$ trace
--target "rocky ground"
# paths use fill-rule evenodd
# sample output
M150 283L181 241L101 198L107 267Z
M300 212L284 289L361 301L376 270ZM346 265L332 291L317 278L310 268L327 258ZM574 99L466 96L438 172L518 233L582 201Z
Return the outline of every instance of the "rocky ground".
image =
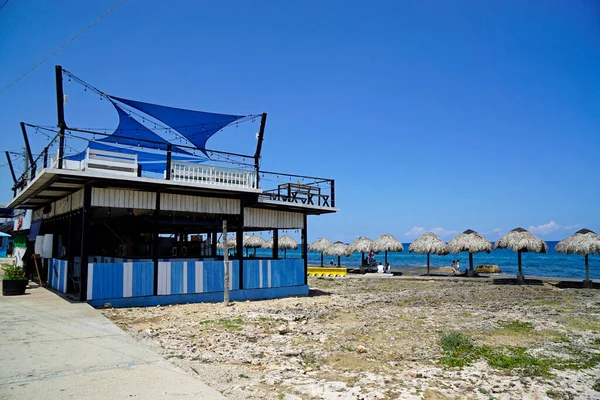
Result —
M173 362L233 399L512 399L600 399L600 293L596 290L560 289L548 284L541 286L498 286L487 280L458 278L412 279L379 276L360 278L309 278L311 293L309 297L235 303L227 309L220 304L194 304L162 307L104 310L105 315L138 339L154 347Z

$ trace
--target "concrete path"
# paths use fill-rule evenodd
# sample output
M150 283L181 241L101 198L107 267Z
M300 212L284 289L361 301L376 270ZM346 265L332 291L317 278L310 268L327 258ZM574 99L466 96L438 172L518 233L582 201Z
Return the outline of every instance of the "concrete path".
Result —
M225 399L222 395L199 380L177 368L118 328L98 311L84 303L71 303L43 288L28 289L25 296L0 296L0 399L103 399Z

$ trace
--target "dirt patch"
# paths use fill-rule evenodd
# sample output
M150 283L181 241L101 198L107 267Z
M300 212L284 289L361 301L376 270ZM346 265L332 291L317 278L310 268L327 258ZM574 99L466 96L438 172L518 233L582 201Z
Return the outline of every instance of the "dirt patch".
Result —
M197 376L229 397L239 399L423 399L428 399L598 398L600 393L593 389L600 371L600 296L597 291L555 288L551 286L496 286L487 281L438 279L416 280L363 278L309 278L309 284L315 296L237 303L226 309L220 304L194 304L165 307L105 310L104 314L138 339L154 347L170 361ZM449 353L440 346L440 335L454 332L471 340L467 363L455 359L459 354ZM530 368L523 363L532 363L539 368Z

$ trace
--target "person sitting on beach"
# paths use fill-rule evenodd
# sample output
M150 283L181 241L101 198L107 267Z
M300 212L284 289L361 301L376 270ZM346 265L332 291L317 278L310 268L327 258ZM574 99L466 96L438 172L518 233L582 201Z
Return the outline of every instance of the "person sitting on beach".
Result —
M331 265L329 266L334 266L334 261L335 260L331 259L329 264Z
M379 264L377 266L377 273L381 273L380 274L384 273L384 267L382 263L380 261Z
M456 272L459 273L460 273L460 260L456 260Z
M453 273L455 274L457 272L456 265L456 260L452 260L452 263L451 268Z
M391 274L391 268L390 264L386 262L385 273L387 274Z

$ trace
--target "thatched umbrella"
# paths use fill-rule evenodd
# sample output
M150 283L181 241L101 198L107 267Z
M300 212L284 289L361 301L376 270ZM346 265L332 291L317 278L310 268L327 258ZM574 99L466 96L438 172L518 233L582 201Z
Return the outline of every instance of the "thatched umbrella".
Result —
M373 241L372 247L373 251L378 253L381 251L385 251L385 262L387 265L388 256L388 251L393 252L403 252L403 246L401 242L389 234L384 234Z
M446 255L449 253L448 246L445 242L438 237L435 233L431 232L425 233L410 244L409 248L409 252L413 252L419 254L427 254L427 274L431 273L430 272L430 254L442 255Z
M582 229L557 244L555 248L557 252L568 254L577 254L585 256L585 261L586 275L584 284L591 286L591 283L589 271L588 256L590 254L596 253L600 254L600 235L588 229Z
M236 238L235 236L230 238L227 241L227 249L235 249L237 245ZM222 241L217 243L217 247L218 249L222 249L224 248L223 243Z
M324 258L323 253L325 249L333 245L333 241L332 243L329 239L322 237L321 237L309 245L308 248L309 251L313 251L320 252L321 254L321 267L325 266L324 265L323 258Z
M255 235L245 235L243 238L243 247L246 248L246 256L247 254L247 249L249 248L253 248L254 250L254 256L256 256L256 248L261 248L265 242L265 240L259 236Z
M373 241L366 236L362 236L357 239L348 245L346 253L348 256L356 252L361 252L361 265L364 259L364 253L372 251Z
M474 276L473 263L473 253L485 252L490 253L492 249L491 242L477 232L470 229L468 229L448 242L448 246L449 252L455 253L459 253L464 251L469 252L469 267L468 276Z
M342 242L338 241L333 244L333 245L328 247L324 249L324 253L329 255L336 256L338 257L338 261L337 265L340 266L340 259L342 255L346 255L348 246Z
M298 243L293 238L288 235L286 235L280 238L279 237L278 246L279 250L283 249L284 251L284 260L286 257L287 248L288 249L294 250L298 248Z
M524 282L524 277L522 271L521 253L524 252L547 253L548 247L546 243L533 234L522 228L519 227L512 230L495 242L494 249L500 249L507 248L518 253L518 269L517 282L521 283Z

